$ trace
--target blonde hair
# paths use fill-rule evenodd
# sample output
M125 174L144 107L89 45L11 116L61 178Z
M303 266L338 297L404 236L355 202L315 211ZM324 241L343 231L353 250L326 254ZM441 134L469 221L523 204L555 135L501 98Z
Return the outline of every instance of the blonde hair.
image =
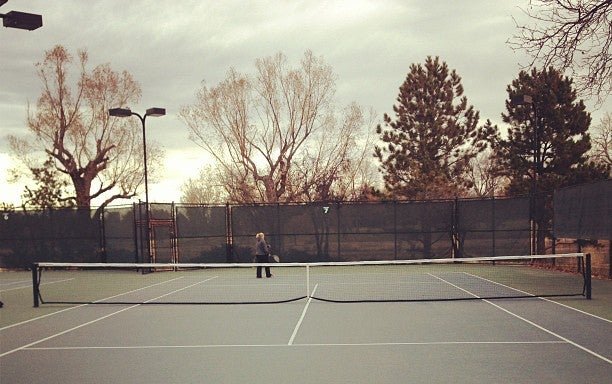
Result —
M264 233L261 232L256 234L256 239L259 240L264 238Z

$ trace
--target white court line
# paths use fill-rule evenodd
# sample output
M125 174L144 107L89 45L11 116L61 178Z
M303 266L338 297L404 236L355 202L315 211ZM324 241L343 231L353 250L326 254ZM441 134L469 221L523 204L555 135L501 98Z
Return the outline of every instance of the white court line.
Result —
M518 341L472 341L428 342L390 342L386 343L382 342L368 343L317 343L291 344L222 344L200 345L156 345L134 346L98 346L80 347L76 346L64 347L29 347L24 349L31 350L47 351L50 350L133 350L172 349L201 349L224 348L250 348L273 347L348 347L393 346L427 346L450 345L535 345L558 344L568 344L560 340L553 340L551 341L526 341L522 342Z
M0 357L2 357L13 353L27 348L40 343L54 338L65 334L77 329L81 328L120 313L138 306L140 305L138 304L116 311L104 316L68 329L50 336L46 337L12 350L8 351L4 353L0 354Z
M0 331L25 324L51 316L82 307L89 305L90 304L80 304L75 306L44 315L34 318L17 323L13 324L0 328ZM129 291L116 295L104 298L96 301L96 302L101 302L123 295L132 293L160 285L180 279L185 277L179 277L177 278L157 283Z
M11 285L17 284L21 284L26 283L24 284L30 283L33 281L30 279L28 280L23 280L7 282L2 282L1 281L0 286Z
M115 315L134 308L142 305L140 304L136 304L131 306L130 306L90 321L71 328L39 340L1 354L0 353L0 357L2 357L13 353L33 346L65 334L92 324ZM143 303L149 303L177 292L179 292L194 286L208 281L217 277L217 276L204 280L176 290L146 301Z
M606 322L612 323L612 320L607 319L587 312L581 310L559 302L547 298L539 297L538 299L559 305L560 306L576 311L582 314L602 320ZM472 277L486 281L521 293L535 297L535 295L525 291L497 282L485 278L471 273L463 272Z
M0 332L1 331L18 326L38 320L51 316L75 309L84 306L88 305L86 304L82 304L80 305L64 309L51 313L47 314L34 318L30 319L17 323L16 323L0 328Z
M316 284L312 292L309 296L308 300L298 321L287 345L293 345L293 342L302 323L305 317L305 315L310 304L312 300L312 296L313 296L318 286L318 284Z
M539 299L556 304L563 307L573 310L582 314L590 316L609 323L612 323L612 320L607 319L584 311L570 306L547 298L539 298Z
M579 344L548 329L535 323L496 304L489 300L481 299L485 302L505 312L510 315L515 317L543 331L580 349L612 365L612 360L609 359ZM465 292L474 297L479 298L479 296L452 283L447 281L440 277L430 274L433 277L439 279L456 288L460 290Z
M32 282L31 280L27 282L31 285L22 286L6 289L0 290L0 292L5 292L20 289L32 288ZM52 281L39 284L41 285L47 285L52 284L69 281L74 280L74 278L68 278L70 279L65 279L54 281Z

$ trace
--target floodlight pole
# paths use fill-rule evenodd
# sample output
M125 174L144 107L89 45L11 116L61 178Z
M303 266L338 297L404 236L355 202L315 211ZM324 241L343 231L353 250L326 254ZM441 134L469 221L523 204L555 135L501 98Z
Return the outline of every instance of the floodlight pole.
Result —
M534 175L531 186L533 198L533 216L534 233L533 244L534 254L539 254L538 243L539 231L538 208L538 181L540 170L540 148L538 126L538 118L536 105L533 102L531 103L534 115L534 126L533 139L534 143L533 152L533 169Z
M531 254L538 254L537 244L538 230L537 203L537 181L539 173L540 155L537 108L531 95L523 95L518 95L512 98L512 102L517 105L523 105L527 104L531 105L534 114L533 137L533 145L532 149L533 153L533 159L532 166L533 176L531 182L531 196L530 201L531 207L530 211L532 224Z
M146 136L146 123L145 123L147 115L142 116L138 113L132 112L132 115L136 116L140 119L142 127L143 141L143 152L144 172L145 194L145 206L146 234L145 238L147 246L147 260L150 264L154 262L151 252L151 238L150 231L151 233L150 216L149 202L148 181L147 157Z
M147 155L146 140L146 120L147 116L151 116L156 117L163 116L167 113L164 108L151 108L147 109L145 114L143 115L133 112L128 108L114 108L109 110L109 115L117 117L128 117L133 115L138 117L141 121L143 137L143 153L144 171L145 193L145 202L146 210L145 208L146 231L147 255L149 264L154 262L151 251L151 239L150 234L151 230L149 202L148 183Z

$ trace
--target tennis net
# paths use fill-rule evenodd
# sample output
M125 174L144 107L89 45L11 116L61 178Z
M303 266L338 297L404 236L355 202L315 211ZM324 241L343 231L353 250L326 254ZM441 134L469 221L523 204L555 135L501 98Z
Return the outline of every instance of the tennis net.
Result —
M570 296L591 296L590 272L590 256L580 253L559 255L515 256L479 258L310 263L232 264L176 264L34 263L32 270L34 306L41 304L248 304L283 303L307 299L334 302L400 302ZM256 278L256 266L271 266L273 278Z

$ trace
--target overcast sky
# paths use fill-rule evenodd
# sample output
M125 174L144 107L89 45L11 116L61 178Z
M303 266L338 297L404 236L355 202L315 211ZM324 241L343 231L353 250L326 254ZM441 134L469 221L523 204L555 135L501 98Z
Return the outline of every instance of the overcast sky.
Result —
M354 101L365 107L372 107L380 115L391 112L399 89L412 63L423 63L428 55L438 56L460 75L469 103L480 111L481 123L488 118L502 127L500 114L504 111L505 89L528 60L520 53L512 51L506 43L515 31L514 18L523 19L520 7L527 4L527 0L513 1L471 0L454 1L432 0L245 1L233 0L214 1L180 0L163 2L148 0L9 0L0 10L3 14L11 10L42 14L44 27L33 31L4 28L0 31L0 202L19 203L23 185L6 183L11 163L6 134L25 135L26 106L29 101L34 106L41 90L41 84L35 73L34 63L42 61L45 52L60 43L74 55L78 49L88 49L90 68L108 62L115 71L128 70L141 85L143 98L139 104L129 106L138 113L154 106L166 107L168 116L147 120L147 139L162 144L167 156L162 181L149 184L150 201L179 201L181 184L189 177L194 177L206 158L201 149L189 141L187 128L176 116L180 108L194 102L196 92L204 81L211 87L224 78L229 68L233 67L242 72L253 73L255 59L283 52L291 63L297 63L308 49L331 65L337 77L337 103L342 106ZM595 126L611 105L610 101L596 111L588 102Z

